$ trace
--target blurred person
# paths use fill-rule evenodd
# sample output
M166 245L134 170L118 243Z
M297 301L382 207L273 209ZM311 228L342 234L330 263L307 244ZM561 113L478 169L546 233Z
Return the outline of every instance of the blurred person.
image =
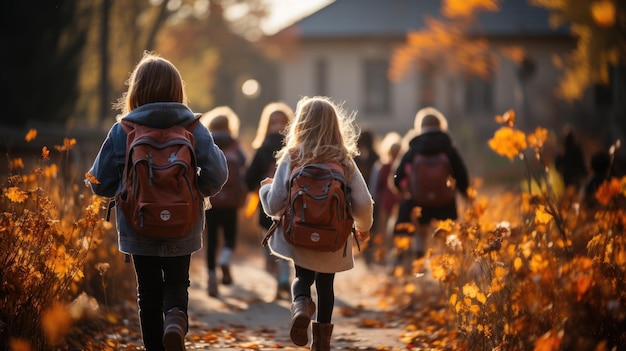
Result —
M375 134L369 130L363 130L360 134L357 144L359 153L354 159L359 169L371 190L371 178L373 169L380 158L375 146Z
M198 220L191 230L182 236L174 238L160 238L140 234L131 227L130 219L125 218L119 206L116 206L116 223L120 251L131 256L136 276L140 325L145 350L185 350L185 336L188 330L188 303L189 271L191 254L202 247L202 234L205 222L203 205ZM146 53L130 75L128 91L123 94L116 105L122 112L117 121L110 129L89 172L98 182L88 182L93 192L98 195L113 198L122 190L126 157L127 135L121 124L123 120L158 128L167 128L177 125L186 126L195 122L197 117L187 106L184 84L179 72L171 62L153 53ZM212 196L219 192L227 177L227 170L224 156L205 127L198 123L194 129L196 163L199 170L197 180L199 191L205 196Z
M566 127L564 132L563 143L561 149L555 158L555 167L561 176L565 188L569 188L572 193L577 193L581 187L587 175L587 170L585 162L584 155L582 148L578 141L574 132L570 127Z
M590 178L584 184L581 196L582 199L581 204L587 209L593 210L598 208L599 204L595 196L598 189L602 184L611 178L611 163L612 163L610 154L604 150L600 150L593 155L591 159L591 167L592 173Z
M287 125L293 118L293 111L287 104L280 102L273 102L266 105L261 114L256 135L252 143L252 148L256 150L245 174L246 184L249 191L257 194L262 180L269 177L273 177L276 167L276 161L275 154L283 147L284 137L283 133ZM276 299L289 299L291 295L290 282L291 270L287 261L270 255L269 248L264 248L266 264L266 270L276 278L277 284ZM266 215L257 202L258 218L258 223L260 227L261 237L264 237L267 231L272 225L272 219Z
M347 115L327 97L304 97L298 102L294 119L289 126L285 144L278 154L278 166L274 177L263 180L259 191L263 210L272 217L279 217L283 213L289 193L289 183L292 170L303 165L319 163L339 163L344 169L348 185L356 235L360 241L368 238L373 219L373 202L366 183L353 158L358 151L356 144L357 133L354 129L352 117ZM269 238L269 244L272 254L292 262L295 269L295 278L292 284L292 298L290 336L295 345L302 346L308 344L308 329L314 313L317 319L312 324L312 341L310 349L317 351L327 351L331 349L330 343L333 329L332 318L335 299L334 286L335 273L349 270L354 267L352 240L348 239L346 248L341 248L336 251L323 252L292 245L285 240L282 226L279 226L275 234ZM312 298L311 287L315 283L317 295L317 307Z
M434 206L423 203L414 199L411 194L410 188L411 176L411 163L415 162L415 156L420 155L431 155L444 154L449 162L452 190L459 193L466 199L469 180L467 169L447 130L448 123L443 114L438 110L432 107L426 107L417 112L414 122L414 129L405 135L408 141L408 150L402 157L394 176L394 185L403 196L398 211L398 215L394 229L394 235L410 235L413 239L413 248L414 254L417 259L424 257L428 250L433 229L432 222L436 220L457 219L457 206L456 197L452 196L446 203Z
M240 120L233 110L227 106L219 106L204 114L201 118L201 122L209 129L217 145L223 152L226 158L229 173L227 182L219 193L211 199L211 208L205 211L206 220L207 238L208 294L213 297L218 297L218 285L216 267L216 257L218 250L218 236L221 229L223 242L219 257L219 265L221 269L221 282L225 285L231 285L233 280L230 265L236 247L238 226L238 211L244 204L247 194L247 190L245 181L246 157L240 145L238 138Z
M400 198L398 192L393 185L393 171L397 165L398 157L402 149L402 137L396 132L390 132L385 135L379 147L380 153L380 159L377 161L372 169L371 180L371 193L374 200L374 219L373 234L368 246L364 253L364 255L369 262L376 261L385 261L387 252L391 247L392 231L389 230L390 220L395 218ZM373 255L377 257L370 257Z

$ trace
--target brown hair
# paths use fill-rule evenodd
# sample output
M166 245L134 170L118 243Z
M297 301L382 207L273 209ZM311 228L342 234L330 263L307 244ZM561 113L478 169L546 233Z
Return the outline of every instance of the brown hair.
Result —
M357 146L358 133L354 124L354 114L346 115L340 106L336 105L327 97L316 96L311 98L305 96L298 102L295 117L290 123L286 137L286 144L283 149L279 151L277 158L292 157L293 166L297 166L311 163L330 162L337 162L343 165L348 179L352 177L354 171L352 158L359 154Z
M200 118L200 122L206 126L211 131L227 131L233 138L237 138L239 133L240 121L238 115L228 106L218 106L207 112Z
M126 83L129 87L115 105L115 108L119 109L124 116L134 109L147 103L160 102L177 102L187 104L183 80L177 68L169 61L152 52L145 52L142 58L136 66Z
M291 121L293 119L294 113L292 109L286 104L282 102L273 102L266 105L262 111L257 130L256 136L252 142L252 147L257 150L263 143L268 133L270 127L270 123L271 117L277 114L283 114L287 121Z

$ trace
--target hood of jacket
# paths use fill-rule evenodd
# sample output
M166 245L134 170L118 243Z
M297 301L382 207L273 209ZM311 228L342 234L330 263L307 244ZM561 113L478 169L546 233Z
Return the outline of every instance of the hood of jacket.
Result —
M223 149L231 145L235 140L228 132L218 131L214 132L211 132L211 133L216 144L220 149Z
M452 141L450 137L447 133L440 131L430 131L421 134L412 139L409 143L409 148L415 152L426 154L436 153L449 148L452 147Z
M145 104L133 110L123 118L128 121L154 128L168 128L174 125L181 125L185 126L190 123L195 119L201 115L197 114L194 114L186 105L175 102L158 102Z

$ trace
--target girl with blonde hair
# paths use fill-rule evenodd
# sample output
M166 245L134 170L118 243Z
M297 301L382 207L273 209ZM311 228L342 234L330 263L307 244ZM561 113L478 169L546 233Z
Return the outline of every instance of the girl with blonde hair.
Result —
M373 219L373 202L365 181L353 159L358 153L357 143L358 134L353 123L355 115L346 115L342 109L326 97L304 97L298 102L295 117L288 127L285 146L279 151L277 169L273 178L268 178L261 182L260 197L263 209L267 215L277 219L284 211L289 189L289 179L293 168L312 163L337 163L342 165L348 185L357 238L362 241L368 239ZM348 241L347 251L342 248L334 252L325 252L315 251L291 245L284 238L281 225L268 241L272 254L292 262L295 269L295 278L291 286L292 298L290 336L295 345L303 346L308 343L308 329L313 314L317 311L317 320L312 323L312 339L311 350L319 351L330 350L330 342L333 328L332 319L334 304L334 281L335 273L349 270L354 267L354 259L352 251L352 240ZM311 287L314 282L316 286L317 296L317 308L311 297Z

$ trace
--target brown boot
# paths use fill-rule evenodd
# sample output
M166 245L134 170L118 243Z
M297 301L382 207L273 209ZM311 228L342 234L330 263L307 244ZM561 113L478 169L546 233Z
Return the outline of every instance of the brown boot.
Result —
M173 308L165 313L165 317L164 326L163 343L166 351L185 351L185 337L187 330L188 322L186 313L178 308Z
M329 323L323 323L313 322L312 327L312 336L313 334L312 344L310 350L313 351L330 351L330 347L331 337L333 329L333 324Z
M294 301L292 305L292 316L290 332L290 337L294 344L300 346L305 346L308 342L308 329L312 316L315 312L316 307L315 304L310 297L302 296L298 296Z

